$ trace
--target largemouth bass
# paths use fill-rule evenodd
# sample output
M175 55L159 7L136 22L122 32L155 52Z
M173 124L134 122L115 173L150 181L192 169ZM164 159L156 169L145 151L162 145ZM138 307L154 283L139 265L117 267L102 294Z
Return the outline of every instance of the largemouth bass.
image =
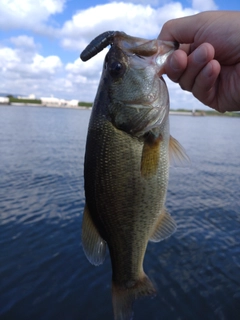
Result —
M176 230L176 223L164 207L168 182L169 154L170 150L179 157L184 157L184 153L180 145L169 133L169 99L167 87L162 77L165 59L177 48L175 43L156 40L147 40L129 36L122 32L107 32L94 39L81 55L82 60L86 61L109 44L112 45L105 58L101 79L92 110L87 137L84 170L86 203L83 216L82 233L82 243L84 251L89 261L96 266L103 263L108 246L112 265L112 295L114 315L115 320L128 320L132 318L132 304L134 300L142 296L155 295L156 291L152 283L144 272L143 267L143 261L148 241L158 242L170 236Z

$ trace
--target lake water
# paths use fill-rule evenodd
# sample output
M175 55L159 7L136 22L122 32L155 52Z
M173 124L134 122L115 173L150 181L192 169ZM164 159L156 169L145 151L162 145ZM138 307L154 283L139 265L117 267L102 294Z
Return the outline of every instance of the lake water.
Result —
M113 319L111 300L111 268L109 256L102 266L96 267L90 265L83 253L81 245L81 225L84 202L83 177L83 164L86 135L90 111L85 110L8 106L0 106L0 319L21 320L78 320L108 320ZM145 270L158 288L158 296L153 299L146 298L135 303L134 312L134 320L196 320L201 319L240 320L240 314L240 122L240 118L210 117L170 116L171 132L184 146L191 160L190 167L171 168L168 194L166 206L178 224L178 230L172 237L158 244L150 243L145 258Z

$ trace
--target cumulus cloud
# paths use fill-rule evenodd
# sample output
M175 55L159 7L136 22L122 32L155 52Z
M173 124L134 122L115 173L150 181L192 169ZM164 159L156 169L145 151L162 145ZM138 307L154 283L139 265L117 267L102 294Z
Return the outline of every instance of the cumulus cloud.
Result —
M25 77L39 79L39 77L42 77L55 74L58 69L62 67L61 59L57 56L50 56L44 57L37 53L33 52L26 54L24 48L13 49L8 47L0 48L0 69L3 73L2 72L3 79L6 72L10 75L12 73L21 76L23 81Z
M156 38L159 33L163 23L169 19L197 13L197 11L191 8L183 8L182 4L178 2L167 3L158 8L154 8L147 4L137 4L121 2L112 2L82 10L73 15L72 19L65 22L61 30L62 39L61 43L64 48L75 50L81 52L92 39L102 32L109 30L115 30L124 31L128 34L151 39ZM75 88L79 94L80 99L88 101L93 101L100 78L104 58L107 49L88 61L84 63L79 59L66 65L65 69L67 78L72 84L72 89Z
M39 47L35 43L32 37L22 35L18 37L11 37L10 42L16 46L12 48L3 45L0 49L0 71L1 75L0 92L17 93L28 94L32 93L44 95L45 90L51 87L53 81L57 87L57 78L63 67L61 60L58 56L54 55L48 56L42 56L35 50ZM45 82L45 86L40 87L42 82Z
M189 110L203 109L207 108L189 92L187 91L183 91L179 85L173 82L166 76L164 76L164 78L166 82L168 88L170 100L170 109L175 109L173 110L180 109L191 109Z
M17 47L19 47L29 49L36 49L36 44L34 43L34 39L35 38L24 35L21 35L17 37L11 37L9 41Z
M213 10L217 10L218 8L218 7L213 0L192 0L192 5L193 9L201 11Z
M65 67L67 80L71 83L71 90L69 87L68 93L70 90L72 95L75 94L74 98L84 101L93 101L96 92L98 87L99 81L101 74L102 67L105 55L106 55L107 48L95 56L86 63L82 62L80 59L76 59L73 63L68 63Z
M172 18L195 14L197 11L191 8L183 8L180 2L174 2L168 3L161 7L155 9L148 5L119 2L112 2L105 4L96 6L77 12L70 21L65 22L61 30L62 40L61 42L63 47L76 50L77 49L81 50L96 36L104 31L113 30L122 31L137 36L147 38L153 38L157 37L164 22Z
M108 50L107 48L86 62L82 62L80 58L76 59L73 63L68 63L66 66L65 70L74 74L77 74L82 73L80 74L91 79L100 77L101 72L104 59L105 56Z
M186 8L180 1L162 0L137 0L116 2L109 2L82 10L76 11L71 18L60 25L53 17L58 13L63 12L68 0L1 0L0 5L1 18L0 23L0 28L4 30L11 29L22 30L19 35L3 41L0 45L0 69L1 75L0 92L7 92L27 94L34 93L38 97L52 95L61 98L76 99L84 101L93 101L98 86L105 54L108 49L106 49L88 61L83 63L78 57L75 61L62 62L60 50L64 51L64 57L66 61L67 52L71 50L80 53L91 40L102 32L109 30L115 30L124 31L128 34L150 39L157 37L164 22L170 19L194 14L200 11L217 9L213 0L192 0ZM172 108L181 108L187 106L194 108L200 108L200 103L189 93L185 92L177 85L166 79L169 88ZM52 37L53 45L51 49L51 54L40 54L41 45L34 42L34 34L39 34ZM32 38L21 33L23 29L32 31Z
M38 44L35 43L33 38L25 35L10 38L9 43L14 47L4 46L0 47L0 71L1 75L0 92L27 95L33 93L38 97L53 95L60 98L66 98L70 99L74 98L85 101L93 99L92 92L86 88L93 87L93 92L97 89L98 83L98 79L100 72L99 67L102 62L100 55L91 61L92 71L88 72L85 65L78 59L72 63L68 63L64 66L59 56L55 55L44 56L38 53ZM96 78L96 72L98 73Z
M66 0L2 0L0 3L0 9L1 15L0 24L0 28L7 30L19 28L35 30L36 31L47 27L43 27L43 23L47 21L51 15L62 12L63 11Z

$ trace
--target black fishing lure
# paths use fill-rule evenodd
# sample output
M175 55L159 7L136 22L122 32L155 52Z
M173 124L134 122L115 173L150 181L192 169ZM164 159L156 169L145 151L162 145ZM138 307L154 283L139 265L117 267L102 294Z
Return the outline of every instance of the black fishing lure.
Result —
M82 61L86 61L90 59L104 49L104 48L113 43L114 36L116 32L114 31L108 31L101 34L91 41L89 45L84 49L80 56L80 57Z

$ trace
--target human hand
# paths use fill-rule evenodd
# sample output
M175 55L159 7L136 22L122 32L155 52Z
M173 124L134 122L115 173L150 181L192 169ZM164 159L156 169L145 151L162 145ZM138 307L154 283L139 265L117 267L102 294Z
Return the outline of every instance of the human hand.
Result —
M192 92L194 96L206 105L221 112L230 111L240 111L240 12L228 11L210 11L201 13L192 16L171 20L164 24L159 36L159 40L177 41L181 44L180 49L175 51L168 59L165 66L165 72L172 81L179 83L182 89Z

